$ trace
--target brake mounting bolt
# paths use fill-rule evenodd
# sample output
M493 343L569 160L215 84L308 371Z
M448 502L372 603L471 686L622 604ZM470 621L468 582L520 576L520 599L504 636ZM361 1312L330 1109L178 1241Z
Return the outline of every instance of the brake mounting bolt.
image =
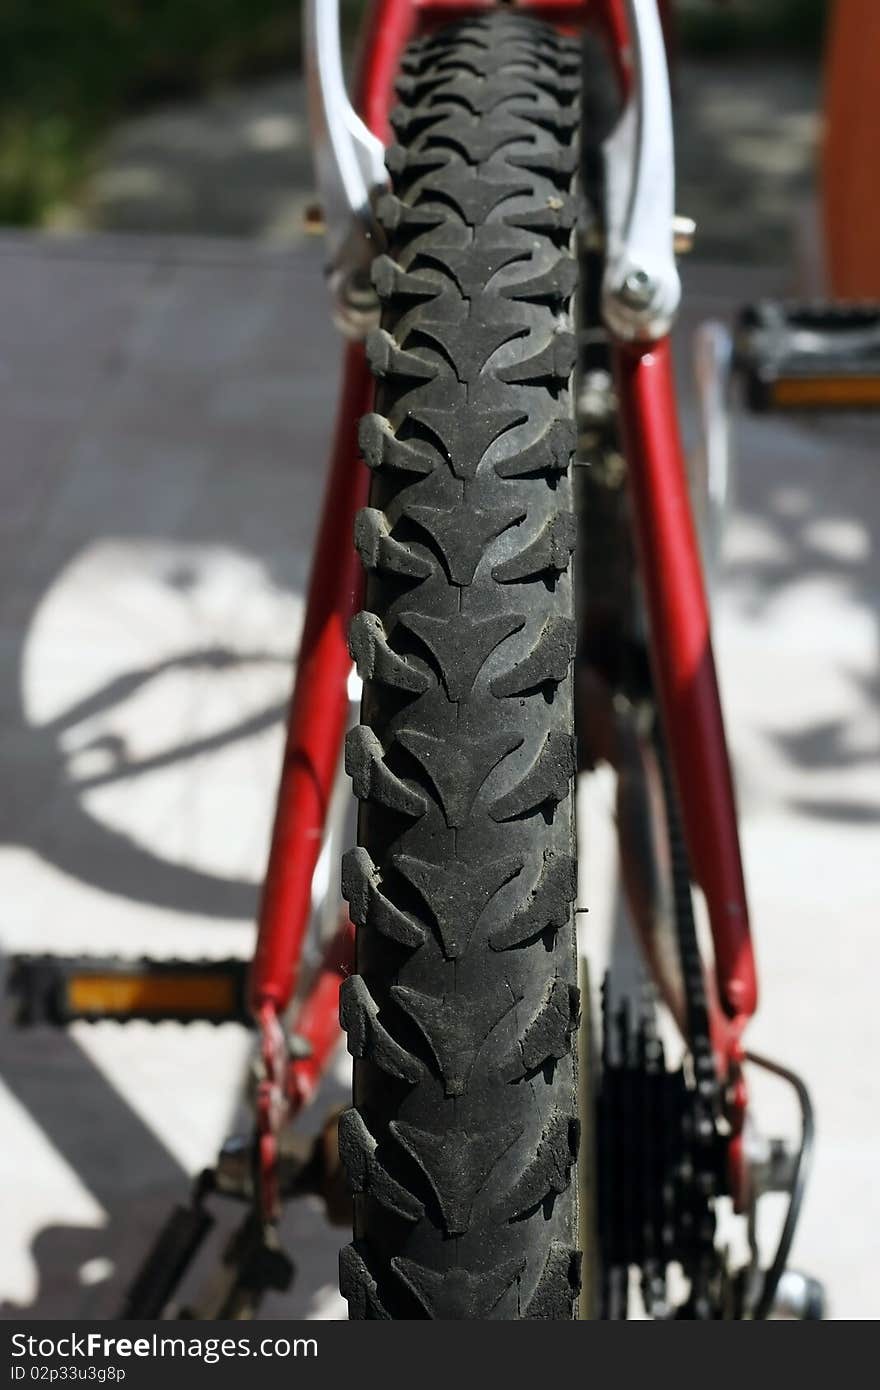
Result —
M654 281L647 271L641 268L635 268L627 273L620 290L620 297L630 308L638 310L647 309L652 302L655 292L655 285Z

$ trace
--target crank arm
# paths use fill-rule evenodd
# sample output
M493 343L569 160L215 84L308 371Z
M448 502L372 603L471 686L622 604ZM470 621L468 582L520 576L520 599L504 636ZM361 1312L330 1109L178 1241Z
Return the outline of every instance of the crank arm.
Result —
M265 1294L270 1291L287 1292L296 1273L293 1263L281 1247L276 1226L264 1224L253 1210L249 1210L240 1226L233 1232L224 1251L221 1266L209 1290L200 1302L180 1310L181 1318L197 1320L242 1320L254 1317Z
M197 1180L190 1205L176 1205L160 1231L128 1290L119 1318L123 1320L156 1320L160 1318L190 1269L216 1222L205 1206L205 1198L212 1184L207 1172Z
M176 1298L217 1223L205 1200L214 1191L219 1197L239 1196L222 1185L222 1169L208 1170L198 1179L189 1205L177 1204L166 1220L128 1290L119 1317L124 1320L160 1320ZM176 1312L178 1317L201 1320L253 1317L264 1294L270 1290L287 1291L294 1277L294 1265L280 1244L276 1225L264 1222L254 1207L249 1205L244 1217L227 1241L220 1266L196 1302Z

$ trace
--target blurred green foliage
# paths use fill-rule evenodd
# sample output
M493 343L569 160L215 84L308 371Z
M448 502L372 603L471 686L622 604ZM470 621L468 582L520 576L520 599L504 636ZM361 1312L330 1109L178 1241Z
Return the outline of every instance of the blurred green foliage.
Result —
M82 177L99 137L120 114L165 98L194 95L221 83L269 72L295 71L300 61L300 6L297 0L0 0L0 222L24 225L42 222L55 204L68 195ZM346 0L347 20L360 8L355 0Z
M38 226L78 187L103 132L125 112L167 97L194 95L220 83L296 67L300 57L298 0L0 0L0 222ZM709 54L746 48L817 50L828 0L730 0L721 8L711 0L682 0L683 36L686 46ZM352 24L363 5L357 0L342 0L347 24Z

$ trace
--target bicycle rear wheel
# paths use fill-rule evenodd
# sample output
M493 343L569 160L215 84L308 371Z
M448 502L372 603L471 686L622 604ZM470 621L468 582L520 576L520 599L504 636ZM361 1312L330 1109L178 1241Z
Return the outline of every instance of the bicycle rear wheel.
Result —
M362 421L362 451L374 472L369 507L358 517L356 540L368 572L366 609L352 624L352 650L365 683L361 723L348 738L347 763L360 804L358 846L345 857L344 887L357 928L357 974L343 986L342 1013L355 1063L354 1106L340 1124L340 1147L355 1194L355 1240L341 1256L341 1284L353 1318L572 1318L579 1283L573 1167L577 1147L575 1033L578 1017L574 933L576 862L573 810L574 747L571 669L575 643L571 558L575 537L569 471L575 439L570 382L577 351L569 314L578 274L573 250L580 86L579 49L546 26L522 17L497 14L442 29L407 50L393 122L399 142L387 155L393 190L378 210L389 240L373 276L383 304L382 325L367 345L378 383L375 413Z

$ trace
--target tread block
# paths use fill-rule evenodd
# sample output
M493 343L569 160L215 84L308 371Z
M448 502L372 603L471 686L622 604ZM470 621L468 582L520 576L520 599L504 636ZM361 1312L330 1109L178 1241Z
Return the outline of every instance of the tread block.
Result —
M376 217L379 224L386 232L393 232L401 228L416 234L433 229L442 224L445 219L442 213L432 211L428 208L418 206L414 207L404 203L391 193L385 193L379 198L376 208Z
M386 148L385 163L389 173L399 178L418 179L431 172L444 167L450 158L450 152L441 149L430 151L410 151L397 143Z
M512 112L506 119L489 122L480 120L460 112L448 116L430 128L428 148L447 142L451 143L467 157L470 164L487 162L498 151L523 140L534 141L534 132Z
M490 773L507 755L522 744L523 736L516 732L501 732L487 737L456 734L440 738L418 730L401 729L397 732L396 739L422 766L433 784L439 798L447 824L451 828L461 827L466 823L479 792Z
M480 407L476 401L467 411L429 406L414 401L410 412L413 419L425 427L439 442L454 474L458 479L469 480L475 476L478 467L488 448L509 429L526 421L528 413L520 406Z
M516 100L536 105L534 90L528 83L522 82L518 85L508 76L501 80L497 78L485 80L475 77L467 77L461 76L455 81L454 96L456 103L464 104L474 116L484 116L495 110L498 106L507 105ZM411 92L413 96L417 96L417 89L413 88ZM526 111L516 113L526 117Z
M552 62L559 74L571 74L573 79L577 81L579 90L582 82L582 55L577 47L568 46L564 48L557 47L551 57L546 60Z
M568 237L572 231L577 220L578 211L576 199L572 195L565 193L560 193L547 199L545 207L535 211L513 212L504 217L504 223L509 227L551 237L563 236Z
M436 922L444 954L447 959L457 959L466 953L478 922L487 905L499 890L521 872L523 861L520 855L510 855L489 863L481 862L471 865L454 859L444 866L399 853L392 858L393 865L418 891Z
M421 580L427 578L434 573L433 565L409 546L393 539L385 513L374 508L363 508L357 514L354 530L354 543L365 568L372 571L389 573L393 575Z
M407 1220L416 1221L424 1214L424 1205L389 1174L378 1158L378 1145L359 1112L352 1108L343 1113L338 1123L338 1143L340 1159L345 1167L350 1188L357 1193L369 1193L386 1207Z
M512 64L516 64L520 67L527 66L537 71L537 59L535 51L530 41L525 40L518 42L507 41L499 45L497 51L491 52L476 50L472 60L472 70L476 74L490 79L505 69L509 69ZM468 61L463 55L459 62L460 67L468 67Z
M391 1320L391 1316L387 1311L379 1298L377 1284L356 1246L353 1242L341 1249L339 1259L339 1287L343 1297L348 1301L351 1317L358 1320Z
M499 614L478 620L461 613L451 621L413 612L399 613L399 621L427 647L435 661L450 700L459 701L469 694L485 661L501 643L524 626L525 618L519 614Z
M419 335L428 338L450 360L458 381L465 385L473 386L496 351L507 343L525 336L528 332L528 326L520 322L495 322L479 321L471 318L460 324L420 320L417 331Z
M404 690L416 695L424 693L433 683L427 672L420 669L396 653L389 644L388 638L381 620L373 613L362 611L353 619L349 629L349 649L362 681L374 680L396 689Z
M566 678L575 654L577 635L575 620L552 616L546 620L530 653L509 672L494 679L490 687L492 694L499 698L521 695L548 686L557 686Z
M577 1154L579 1135L579 1123L576 1117L557 1111L551 1118L545 1130L534 1159L525 1169L509 1195L508 1220L521 1218L545 1202L564 1192L570 1184L572 1170Z
M427 812L427 803L424 797L395 775L385 764L382 745L370 728L359 724L350 730L345 739L345 769L352 781L355 796L360 800L372 800L417 820Z
M450 163L431 183L424 195L427 202L441 197L458 211L466 224L475 228L483 226L495 208L514 197L530 193L532 184L523 177L513 180L495 182L487 179L476 179L466 165ZM413 212L421 211L425 204L419 202ZM521 250L514 259L521 258Z
M358 926L369 926L402 945L413 948L422 946L427 938L427 931L417 919L396 907L380 890L380 874L365 848L355 846L342 856L342 894L349 904L351 920Z
M489 937L490 946L497 952L530 944L548 930L556 931L565 927L571 919L571 905L577 897L577 866L573 857L545 852L542 868L525 905L507 922L493 930Z
M496 273L512 264L531 259L531 248L511 243L512 239L498 244L488 243L481 237L463 247L451 246L447 248L434 245L420 250L420 258L426 262L438 265L448 274L452 275L463 297L469 300L478 299ZM473 320L469 320L466 327L474 328ZM472 174L468 171L468 178L474 183Z
M545 346L536 354L524 361L515 363L497 370L496 375L503 382L510 384L562 386L569 380L576 361L577 348L575 335L567 331L558 331L553 333Z
M387 1073L413 1085L417 1084L424 1076L424 1068L421 1062L397 1043L379 1020L379 1011L361 975L352 975L343 982L340 989L340 1022L348 1037L348 1049L353 1057L369 1059Z
M507 157L507 162L514 167L545 176L559 183L564 187L570 183L578 167L579 153L576 144L568 147L558 147L552 151L543 150L532 152L511 152Z
M523 1315L525 1319L558 1320L571 1319L574 1315L574 1305L581 1288L581 1252L563 1243L553 1241L541 1277Z
M436 72L458 76L464 74L490 80L517 59L506 47L503 52L490 56L474 44L472 52L466 53L464 49L456 57L454 67L447 62L437 62ZM530 61L524 52L521 54L523 63Z
M521 1134L521 1126L517 1123L500 1126L494 1125L482 1134L452 1127L436 1134L415 1127L402 1121L392 1121L388 1127L422 1170L438 1201L447 1235L464 1235L470 1226L473 1205L479 1191L487 1181L499 1160Z
M405 99L408 103L417 104L434 89L443 83L443 78L435 72L429 72L423 77L409 73L403 65L407 60L404 56L401 63L402 72L395 78L394 89L397 95Z
M393 336L382 328L370 330L366 340L366 351L370 367L374 375L381 378L393 377L416 382L432 381L437 375L437 365L427 361L416 354L400 348Z
M516 301L527 301L547 304L557 310L570 299L578 284L579 272L577 263L571 255L563 255L557 261L555 265L542 273L527 280L503 286L499 293L505 298Z
M448 96L440 89L428 110L412 110L408 104L398 104L391 109L388 119L390 126L399 140L411 146L414 137L433 127L444 114L444 109L448 109ZM439 89L442 85L442 79L435 75L432 79L429 75L427 85L429 89L431 85ZM437 109L438 102L444 103L444 108ZM399 92L399 83L394 85ZM411 79L403 78L404 83Z
M447 1096L464 1095L477 1054L485 1041L500 1021L519 1001L509 986L498 986L476 999L464 999L455 992L442 996L431 996L405 986L397 985L391 988L392 995L401 1008L413 1019L424 1035L438 1065Z
M556 420L546 428L539 438L516 455L495 461L495 473L502 478L513 478L545 474L551 477L567 473L576 448L577 432L574 420Z
M557 978L553 983L540 1009L526 1029L518 1045L518 1056L502 1073L505 1081L517 1081L536 1072L548 1062L560 1060L570 1052L572 1036L578 1027L580 997L578 988Z
M571 735L552 729L548 734L541 750L528 772L515 787L492 803L488 811L495 821L502 822L521 817L541 808L552 807L562 801L569 793L571 781L576 771L575 740Z
M582 72L563 69L555 73L551 74L545 72L535 77L535 83L545 92L561 101L579 96L582 90L583 84Z
M580 126L581 116L579 106L554 107L531 103L527 109L512 108L512 113L553 134L565 142L569 141Z
M505 507L480 508L463 499L456 507L445 509L435 506L406 506L403 514L416 522L432 539L442 555L450 579L454 584L469 585L473 580L476 569L489 542L513 525L523 520L527 513L525 506L519 503Z
M399 440L395 435L388 419L375 413L369 413L361 419L359 427L359 447L368 466L374 470L384 467L397 471L424 476L432 473L437 461L435 455L409 442Z
M441 283L406 271L388 255L381 255L374 260L371 269L371 281L380 299L384 301L396 298L414 302L425 302L435 299L444 287Z
M573 512L558 512L546 523L535 539L516 555L492 569L493 578L502 583L518 582L542 575L558 576L566 571L577 542L577 518Z
M470 64L464 56L460 62L463 67L489 79L503 72L507 75L514 64L517 68L519 77L523 75L523 69L528 68L530 77L540 71L542 56L523 34L519 41L505 40L494 53L476 52Z
M404 1257L395 1257L391 1263L395 1271L418 1299L430 1319L441 1320L487 1319L507 1291L525 1268L525 1259L511 1259L490 1270L471 1273L464 1269L455 1267L442 1273L428 1269Z

